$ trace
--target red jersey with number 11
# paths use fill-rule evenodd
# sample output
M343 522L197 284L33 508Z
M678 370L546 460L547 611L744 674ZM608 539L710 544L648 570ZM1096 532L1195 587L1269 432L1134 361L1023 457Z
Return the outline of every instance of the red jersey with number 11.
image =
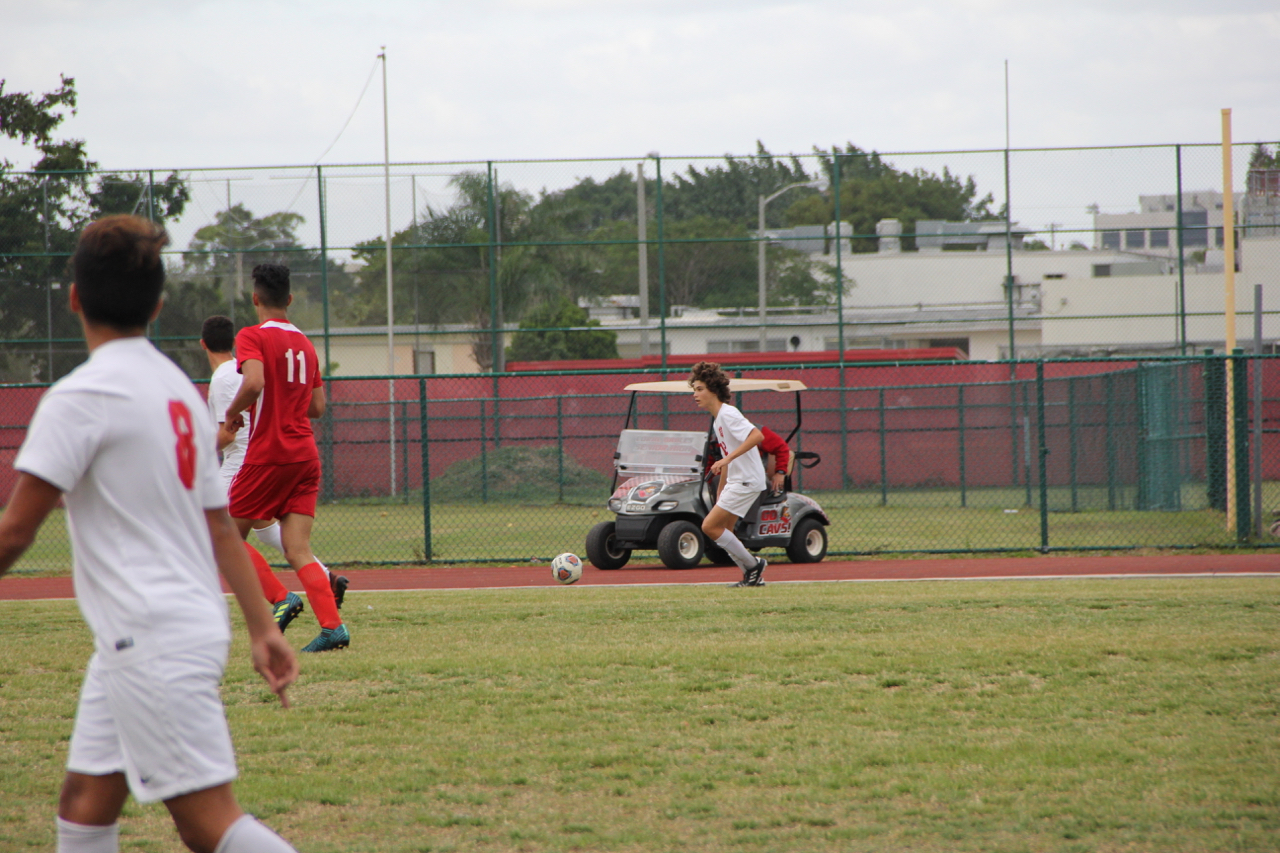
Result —
M236 337L237 368L242 372L245 361L258 359L263 365L265 386L253 410L248 446L244 460L245 464L280 465L319 459L308 411L313 390L322 385L316 351L308 338L288 321L270 320L257 325L243 328Z

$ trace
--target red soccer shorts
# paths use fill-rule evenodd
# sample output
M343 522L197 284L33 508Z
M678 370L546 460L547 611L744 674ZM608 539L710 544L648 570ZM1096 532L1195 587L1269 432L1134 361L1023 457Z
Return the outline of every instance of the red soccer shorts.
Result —
M314 517L319 488L321 467L318 459L280 465L243 464L230 487L228 512L234 518L265 519L282 518L291 512Z

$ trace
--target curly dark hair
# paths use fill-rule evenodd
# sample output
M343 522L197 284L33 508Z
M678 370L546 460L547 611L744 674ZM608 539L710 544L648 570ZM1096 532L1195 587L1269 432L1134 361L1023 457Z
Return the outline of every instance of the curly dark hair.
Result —
M261 263L253 268L252 275L255 291L262 305L272 308L285 308L289 305L290 285L290 270L286 265L274 263Z
M720 364L713 362L701 361L692 367L688 383L692 387L695 382L700 381L724 404L730 401L729 385L729 379L722 370Z

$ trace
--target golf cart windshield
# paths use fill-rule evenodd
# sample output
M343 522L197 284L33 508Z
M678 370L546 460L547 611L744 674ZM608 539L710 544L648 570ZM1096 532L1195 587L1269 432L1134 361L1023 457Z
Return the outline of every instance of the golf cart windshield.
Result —
M700 476L707 440L707 433L690 431L642 430L626 429L621 432L615 459L617 473L625 475L648 474L659 474Z

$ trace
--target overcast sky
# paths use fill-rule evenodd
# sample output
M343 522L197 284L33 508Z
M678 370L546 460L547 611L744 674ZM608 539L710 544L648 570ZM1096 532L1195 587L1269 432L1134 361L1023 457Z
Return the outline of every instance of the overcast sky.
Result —
M398 161L470 160L741 153L750 152L759 138L775 153L847 142L887 152L1004 147L1004 61L1010 61L1011 144L1026 147L1218 141L1222 107L1232 107L1236 140L1280 138L1280 6L1273 0L1103 0L914 2L910 0L778 2L763 0L473 0L446 2L387 0L0 0L0 73L7 91L48 91L63 73L76 78L81 107L64 132L87 140L91 156L107 168L160 168L314 163L331 143L356 104L382 45L387 45L391 159ZM383 155L380 74L376 74L363 101L324 163L380 162Z
M1274 0L935 0L769 2L765 0L308 0L0 0L0 73L7 91L50 91L63 73L76 79L80 109L60 133L87 140L90 156L108 169L379 163L383 156L382 91L378 52L387 46L391 160L403 163L490 160L744 154L761 141L776 154L848 142L885 153L1004 148L1006 59L1013 148L1219 142L1222 107L1232 107L1235 141L1280 140L1280 5ZM1172 192L1172 158L1167 151L1117 158L1075 157L1072 172L1045 170L1053 154L1015 161L1014 215L1032 227L1088 227L1085 208L1093 202L1112 212L1134 207L1139 192ZM260 213L289 206L304 212L314 192L273 181L270 196L251 197L251 185L200 184L190 221L208 221L234 189ZM949 156L894 161L978 176L981 190L1004 197L998 158ZM537 167L503 166L504 180L526 170L527 186L566 185L590 170L579 163ZM1187 188L1222 187L1212 151L1203 151ZM346 240L369 236L379 203L376 186L361 197L362 212ZM448 193L442 183L412 191L419 210ZM397 200L395 219L407 221L414 208L406 180ZM30 154L0 139L0 155L28 167Z

